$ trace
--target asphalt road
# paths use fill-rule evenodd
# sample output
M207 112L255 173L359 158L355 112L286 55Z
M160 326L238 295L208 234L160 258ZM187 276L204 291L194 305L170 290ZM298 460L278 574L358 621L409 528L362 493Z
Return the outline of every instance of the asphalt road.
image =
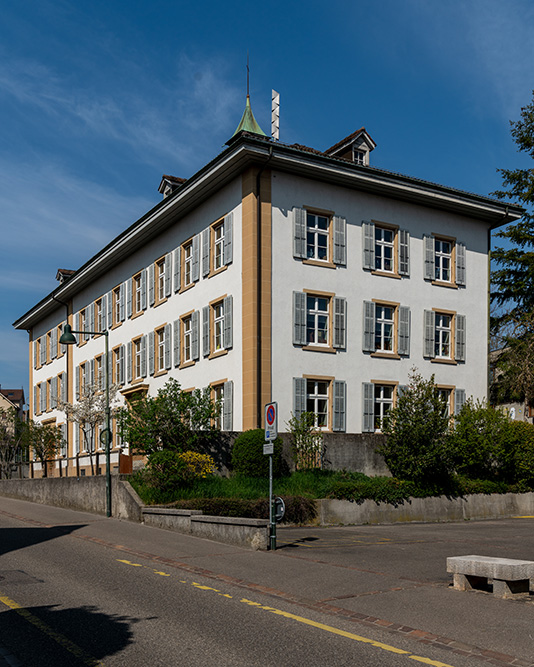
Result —
M462 525L442 527L413 526L340 529L292 529L279 531L279 550L274 553L256 553L187 536L92 515L0 498L0 645L12 666L144 665L241 666L263 665L313 666L317 665L412 666L415 662L440 666L469 667L482 663L530 665L528 632L534 627L533 603L498 600L484 594L462 594L449 590L447 574L432 564L434 550L449 551L454 544L464 553ZM468 539L496 543L498 530L488 523L476 523ZM526 528L526 524L500 523L504 543ZM509 632L500 633L507 619L524 629L521 647ZM477 622L494 628L475 645ZM517 649L499 661L497 650ZM411 557L420 571L417 579L408 563ZM439 624L446 637L430 632ZM472 628L466 627L466 613Z

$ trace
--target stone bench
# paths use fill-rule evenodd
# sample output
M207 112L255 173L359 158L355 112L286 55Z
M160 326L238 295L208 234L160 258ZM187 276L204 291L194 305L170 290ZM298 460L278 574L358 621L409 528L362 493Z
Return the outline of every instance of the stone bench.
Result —
M530 561L472 555L453 557L447 558L447 572L453 573L453 587L458 590L483 589L488 585L489 580L493 580L493 595L502 598L512 598L522 594L528 594L530 589L530 579L534 577L534 562Z

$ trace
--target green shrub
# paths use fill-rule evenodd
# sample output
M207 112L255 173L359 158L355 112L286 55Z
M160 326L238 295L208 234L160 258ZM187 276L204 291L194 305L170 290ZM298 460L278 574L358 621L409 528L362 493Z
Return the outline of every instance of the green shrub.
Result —
M515 481L522 487L534 487L534 425L526 422L512 421L510 425L511 436L514 446L514 461Z
M513 423L503 412L478 401L476 402L470 399L463 406L460 412L455 418L454 428L449 437L449 444L455 470L459 475L472 479L514 482L516 477L515 471L514 454L517 438Z
M144 477L147 484L160 492L167 493L171 492L176 486L183 484L188 474L188 467L187 463L181 456L179 452L168 450L162 450L151 453L148 458L147 465Z
M430 380L425 380L414 369L410 376L410 384L399 396L395 407L386 414L382 424L382 431L387 435L386 442L378 449L394 477L436 487L446 488L449 484L452 465L447 444L447 437L449 426L449 418L446 407L432 376Z
M172 506L181 509L200 510L206 515L217 516L257 518L269 519L269 504L267 498L256 499L230 498L196 498L174 502ZM317 512L315 501L309 498L294 496L282 496L287 510L282 523L306 524L311 522L316 518Z
M238 475L253 477L268 477L269 473L269 456L263 454L263 446L265 442L265 434L263 429L251 429L240 434L233 445L231 458L233 471ZM287 467L282 455L282 441L279 437L274 441L273 466L273 477L278 477L282 476L288 472Z

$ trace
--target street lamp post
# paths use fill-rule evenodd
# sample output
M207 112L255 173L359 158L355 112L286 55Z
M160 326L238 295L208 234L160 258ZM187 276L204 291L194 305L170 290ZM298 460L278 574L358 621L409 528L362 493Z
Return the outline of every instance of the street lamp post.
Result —
M73 334L80 334L101 335L105 337L105 388L106 406L105 410L106 416L106 427L104 432L105 436L104 438L106 459L106 516L111 517L111 478L110 455L111 433L110 403L109 396L109 331L73 331L70 325L66 324L58 343L66 345L77 345L77 340Z

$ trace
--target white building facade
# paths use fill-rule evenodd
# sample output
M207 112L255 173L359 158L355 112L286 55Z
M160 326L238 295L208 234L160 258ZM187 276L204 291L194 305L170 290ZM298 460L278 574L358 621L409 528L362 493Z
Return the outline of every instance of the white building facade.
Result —
M63 426L67 445L64 450L64 468L87 468L87 447L98 449L98 433L89 445L76 425L66 423L57 400L76 401L87 386L105 382L104 337L79 335L79 345L63 349L57 342L66 319L74 330L109 331L111 380L119 385L123 402L140 391L154 395L169 378L176 378L184 390L209 387L222 405L219 426L229 432L262 426L264 403L277 400L281 432L292 414L313 410L323 430L350 433L378 431L381 418L395 402L415 366L424 377L435 376L453 415L467 397L485 398L487 385L488 259L491 229L521 217L520 207L369 167L369 152L375 145L363 128L324 153L298 146L288 146L242 130L216 159L186 181L164 177L160 189L165 198L15 323L16 328L30 331L31 418ZM114 462L128 448L113 434Z

